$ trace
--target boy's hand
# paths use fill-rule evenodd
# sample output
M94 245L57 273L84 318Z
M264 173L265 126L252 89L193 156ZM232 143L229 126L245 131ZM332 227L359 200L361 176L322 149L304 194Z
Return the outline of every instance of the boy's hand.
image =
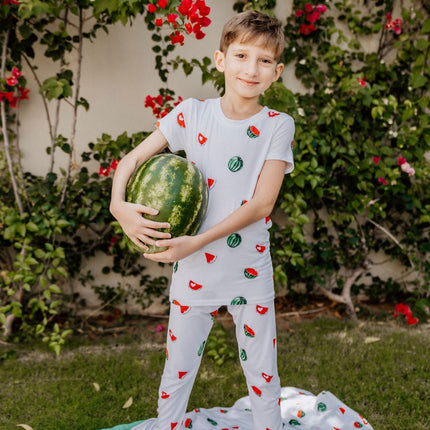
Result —
M123 201L117 205L112 212L113 214L120 224L124 232L134 244L142 248L142 252L148 250L148 247L144 244L153 245L157 239L167 239L171 237L170 233L158 231L158 229L165 228L170 228L170 224L166 222L157 222L149 220L143 217L142 214L154 215L158 214L158 210L146 206Z
M182 259L186 257L199 250L201 247L198 236L181 236L176 238L164 240L160 240L154 241L156 246L161 247L168 247L168 250L158 253L150 254L144 253L144 257L153 261L163 263L172 263Z

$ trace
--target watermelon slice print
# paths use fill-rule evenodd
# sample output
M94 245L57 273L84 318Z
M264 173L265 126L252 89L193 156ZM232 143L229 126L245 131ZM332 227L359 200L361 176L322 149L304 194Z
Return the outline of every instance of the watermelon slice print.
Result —
M280 113L275 111L269 111L268 114L268 116L272 118L272 117L276 117L274 116L280 115Z
M263 372L262 371L262 376L264 380L268 383L270 383L273 377L273 375L269 375Z
M362 424L358 422L354 422L354 427L357 428L361 428L364 426Z
M251 268L246 268L244 271L244 273L245 277L249 279L253 279L257 277L258 276L258 272L255 269Z
M161 397L162 399L166 399L170 397L170 395L163 391L162 392Z
M242 348L240 350L240 359L243 361L247 361L247 355L246 351Z
M219 310L216 310L210 313L212 321L215 321L218 311Z
M171 422L171 430L172 430L176 427L178 423L177 422L173 422L172 424Z
M300 418L304 417L306 415L304 411L303 410L299 410L297 413L297 417Z
M276 338L273 338L273 348L277 347L276 346Z
M172 342L174 342L178 339L177 338L173 333L171 329L169 329L169 336Z
M327 409L327 405L325 403L321 402L319 402L317 406L318 411L323 412L325 412Z
M218 423L212 419L211 418L207 418L207 420L211 425L216 426L218 425Z
M189 418L188 417L185 421L184 426L186 428L192 428L192 420Z
M342 407L339 408L339 409L342 414L345 414L346 410Z
M189 282L189 287L193 290L195 291L201 289L202 287L202 285L195 282L191 280Z
M235 248L241 244L242 240L241 235L237 233L233 233L227 237L227 245L231 248Z
M199 144L203 146L207 141L207 136L206 138L203 134L199 133L198 136L198 140Z
M201 356L204 350L205 345L206 341L203 341L199 348L198 353L197 352L198 356Z
M255 138L259 136L260 135L260 131L254 126L252 126L252 125L248 127L247 132L248 137L253 138Z
M214 255L209 253L205 253L206 260L208 264L214 263L217 257Z
M262 393L262 392L259 388L255 386L251 386L252 389L257 396L261 397Z
M257 313L261 314L262 315L266 314L269 308L267 307L262 306L258 305L256 305L256 309Z
M300 422L295 419L292 419L289 421L289 425L292 426L299 426L301 425Z
M238 296L233 299L232 300L230 304L233 305L238 305L247 304L247 299L245 297L241 296Z
M243 160L242 158L238 156L235 156L231 158L228 163L228 169L232 172L234 173L240 171L243 167Z
M179 125L180 126L184 128L186 127L185 125L184 116L182 112L177 115L177 122Z
M248 202L247 200L242 200L241 205L242 206Z
M257 252L262 253L265 251L266 247L263 245L261 245L257 244L256 247Z
M178 371L178 375L179 379L183 379L183 377L189 372L185 371Z
M270 216L267 216L265 219L265 223L268 224L271 220Z
M177 300L173 300L173 304L174 304L180 307L180 311L182 315L183 314L187 313L190 309L190 307L188 306L184 306L180 304Z
M209 190L210 190L214 187L215 183L215 180L211 178L208 178L207 181Z
M254 338L255 337L255 333L253 329L247 325L245 323L244 325L244 332L247 337L248 337Z
M178 269L178 262L175 262L173 266L173 273L176 273Z

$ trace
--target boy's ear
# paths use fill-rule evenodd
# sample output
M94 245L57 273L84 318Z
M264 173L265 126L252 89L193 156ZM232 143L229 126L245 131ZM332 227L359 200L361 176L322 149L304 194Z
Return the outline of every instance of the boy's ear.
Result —
M224 53L221 51L220 50L216 50L214 54L215 65L218 71L220 72L224 72Z
M274 80L273 78L273 82L276 82L279 78L284 68L284 64L282 63L278 63L276 66Z

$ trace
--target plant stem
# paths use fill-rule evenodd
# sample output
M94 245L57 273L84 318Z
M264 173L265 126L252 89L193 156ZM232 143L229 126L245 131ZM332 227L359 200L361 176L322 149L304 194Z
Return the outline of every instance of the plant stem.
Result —
M82 56L83 44L83 25L84 21L82 8L79 9L79 25L78 36L79 40L78 51L78 56L77 73L75 85L76 86L73 109L73 119L72 130L70 140L70 146L69 163L67 171L64 185L60 201L60 209L64 202L66 196L68 185L69 180L71 175L71 171L73 167L76 162L75 145L75 141L77 125L78 107L79 98L80 92L80 85L82 64L83 54Z

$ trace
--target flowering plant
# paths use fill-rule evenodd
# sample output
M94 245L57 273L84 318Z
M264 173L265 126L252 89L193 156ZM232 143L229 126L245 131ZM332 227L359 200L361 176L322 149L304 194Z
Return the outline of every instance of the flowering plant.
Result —
M418 323L419 322L418 318L414 317L413 317L411 309L406 305L404 303L400 303L395 306L395 313L392 315L396 318L401 314L405 316L407 324L410 325L414 325Z

